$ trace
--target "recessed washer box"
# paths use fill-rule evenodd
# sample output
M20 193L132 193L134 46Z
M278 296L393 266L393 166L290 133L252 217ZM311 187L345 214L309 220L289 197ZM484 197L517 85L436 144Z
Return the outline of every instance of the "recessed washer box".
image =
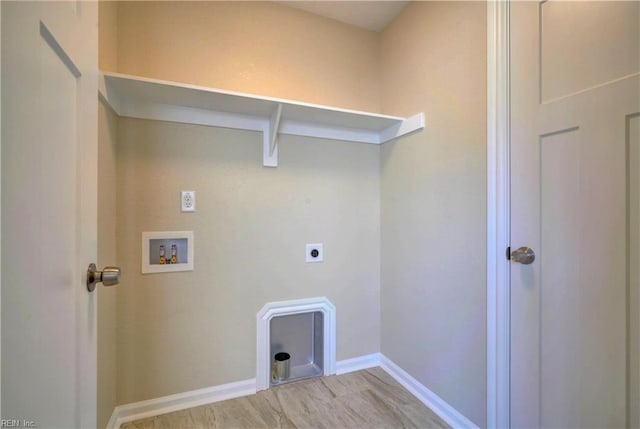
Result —
M142 265L141 270L143 274L152 273L161 273L185 271L193 271L194 265L194 260L193 231L161 231L157 232L142 232Z

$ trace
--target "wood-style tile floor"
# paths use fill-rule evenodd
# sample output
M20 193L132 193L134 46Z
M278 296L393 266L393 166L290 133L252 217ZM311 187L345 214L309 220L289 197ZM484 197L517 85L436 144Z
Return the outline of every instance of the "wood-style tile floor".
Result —
M259 392L254 395L224 401L124 424L120 429L183 429L226 428L230 429L277 428L324 428L328 429L375 428L448 428L448 425L380 368L374 368L337 376L321 377L290 383Z

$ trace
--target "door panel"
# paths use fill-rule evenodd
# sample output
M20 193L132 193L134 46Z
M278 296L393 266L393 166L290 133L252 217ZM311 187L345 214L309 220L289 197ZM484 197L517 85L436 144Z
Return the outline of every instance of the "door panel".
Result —
M76 197L75 192L76 170L76 158L75 154L77 141L76 122L77 111L76 104L76 78L44 38L40 40L41 78L41 115L51 122L46 126L46 142L39 150L42 156L39 171L41 189L39 207L41 215L40 223L44 226L38 239L40 248L39 257L43 272L47 277L40 277L41 289L38 299L49 308L63 310L54 312L41 307L44 325L50 327L47 335L41 338L40 350L48 355L47 367L57 369L46 376L50 384L63 387L70 380L74 380L77 362L76 353L76 337L68 334L75 332L76 315L74 310L78 283L75 264L76 242L65 237L76 237ZM75 407L75 386L73 386L74 395L54 395L49 404L55 410L60 410L57 417L59 424L72 421Z
M511 247L530 246L537 252L537 260L530 267L512 263L511 278L511 360L511 423L515 427L624 427L638 402L627 404L632 372L628 368L637 352L629 339L635 324L628 299L638 288L628 275L629 227L639 219L628 210L629 187L627 158L629 135L628 115L640 111L640 87L638 75L638 2L547 2L540 3L516 2L511 5L511 110L512 124L511 147ZM631 57L631 62L617 58L622 54Z
M620 37L621 35L632 36L637 30L638 20L637 7L631 2L605 2L591 1L583 2L547 1L540 4L539 19L540 36L541 100L547 101L564 96L635 73L638 67L639 55L635 37Z
M579 129L574 128L540 137L541 165L540 183L541 195L541 242L538 251L540 264L544 269L544 277L540 287L541 332L540 339L540 358L542 363L540 378L541 392L549 393L541 396L541 409L554 420L561 421L562 410L576 407L575 401L579 392L582 369L574 363L581 361L579 339L571 334L579 329L578 323L581 317L580 261L576 258L567 258L567 249L580 248L580 214L578 210L580 195L580 161L575 155L580 150Z
M28 419L39 427L94 427L96 423L96 349L94 297L87 292L83 277L89 262L96 258L95 151L97 135L97 72L96 7L89 3L80 6L51 2L2 2L2 107L3 117L2 140L2 325L2 417L6 419Z

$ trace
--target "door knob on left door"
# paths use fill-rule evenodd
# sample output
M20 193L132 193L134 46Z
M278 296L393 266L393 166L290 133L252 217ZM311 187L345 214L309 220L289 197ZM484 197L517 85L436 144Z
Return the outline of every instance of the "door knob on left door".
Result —
M86 282L88 291L92 293L95 289L97 283L102 282L104 286L111 286L119 284L120 279L121 271L119 267L115 267L109 266L104 268L103 271L98 271L95 264L91 263L87 270L87 278Z

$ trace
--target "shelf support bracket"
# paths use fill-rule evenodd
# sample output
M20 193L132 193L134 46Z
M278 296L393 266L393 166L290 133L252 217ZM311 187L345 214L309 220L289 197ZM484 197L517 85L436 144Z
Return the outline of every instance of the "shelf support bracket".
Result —
M263 165L267 167L277 167L278 163L278 138L283 105L279 103L273 112L267 125L267 127L263 135Z

